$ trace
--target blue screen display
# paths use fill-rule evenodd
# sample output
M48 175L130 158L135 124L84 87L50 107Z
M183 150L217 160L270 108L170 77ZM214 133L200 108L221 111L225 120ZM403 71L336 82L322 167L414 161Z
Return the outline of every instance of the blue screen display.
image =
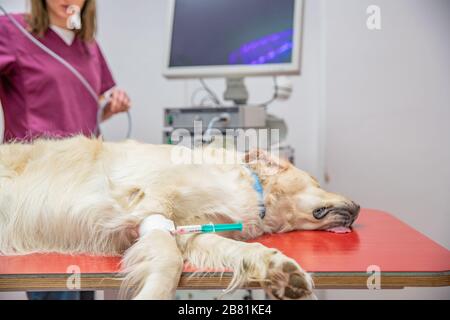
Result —
M290 63L292 59L294 12L295 0L176 0L171 43L170 67L236 65L254 65L284 63Z

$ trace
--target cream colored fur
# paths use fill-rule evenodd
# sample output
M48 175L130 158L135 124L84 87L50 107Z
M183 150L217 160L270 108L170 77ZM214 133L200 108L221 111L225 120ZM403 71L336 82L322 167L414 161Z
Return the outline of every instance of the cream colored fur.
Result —
M310 214L316 207L349 205L349 201L340 196L323 191L312 177L287 163L260 152L244 155L214 148L193 151L181 147L142 144L134 141L108 143L80 136L60 141L40 140L32 144L9 144L0 146L0 253L6 255L28 254L36 252L85 253L99 255L122 255L126 276L124 286L135 299L172 299L185 261L200 268L234 269L234 277L229 289L234 289L252 280L259 281L272 297L279 298L303 298L312 295L312 280L297 263L276 250L240 241L254 238L264 233L284 232L296 229L319 229L340 221L338 216L331 215L320 222ZM144 218L155 213L161 214L179 225L243 221L245 226L243 233L187 235L174 237L162 230L153 230L139 238L136 231ZM257 200L251 178L243 167L246 162L262 179L266 195L267 217L262 220L258 217ZM173 156L178 152L199 156L203 159L203 164L182 164L174 162ZM223 164L223 156L236 158L239 162L232 164Z

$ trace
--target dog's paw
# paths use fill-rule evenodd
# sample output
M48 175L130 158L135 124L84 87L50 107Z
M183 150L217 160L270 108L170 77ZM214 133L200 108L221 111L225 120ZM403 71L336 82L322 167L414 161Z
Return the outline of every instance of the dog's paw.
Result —
M294 260L289 258L277 251L270 259L267 272L266 280L264 287L269 296L273 298L285 300L290 299L316 299L316 298L312 291L313 287L313 281L310 275L303 270Z

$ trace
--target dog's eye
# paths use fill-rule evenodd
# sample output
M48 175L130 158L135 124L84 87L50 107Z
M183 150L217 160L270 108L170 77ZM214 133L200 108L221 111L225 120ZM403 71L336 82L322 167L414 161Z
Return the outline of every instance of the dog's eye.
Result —
M329 211L329 207L324 207L316 209L313 212L313 216L317 219L321 219L325 217L328 213Z

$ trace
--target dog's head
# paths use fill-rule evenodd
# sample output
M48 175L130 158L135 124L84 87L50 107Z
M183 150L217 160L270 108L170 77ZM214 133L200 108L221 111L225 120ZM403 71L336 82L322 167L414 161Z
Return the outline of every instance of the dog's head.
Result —
M266 197L267 215L264 223L274 232L284 232L292 230L338 230L335 228L349 228L357 218L360 207L354 202L340 195L328 192L322 189L316 179L307 173L298 169L288 162L271 156L267 152L256 150L245 155L245 161L260 177L264 186Z

